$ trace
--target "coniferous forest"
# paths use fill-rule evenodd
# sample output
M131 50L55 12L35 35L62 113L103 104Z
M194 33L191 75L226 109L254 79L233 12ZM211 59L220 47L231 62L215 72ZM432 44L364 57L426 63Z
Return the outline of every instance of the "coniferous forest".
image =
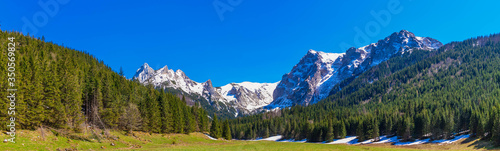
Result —
M272 111L262 114L234 119L230 121L233 139L252 139L277 135L283 135L284 139L302 140L306 138L308 142L317 142L330 141L348 136L357 136L359 142L370 139L378 140L381 135L391 136L395 135L403 141L428 138L432 140L441 139L448 139L461 134L469 134L474 137L500 144L500 34L475 38L459 42L452 42L435 51L430 52L426 50L414 50L410 53L396 55L390 59L353 78L347 79L335 86L329 97L315 104L306 107L298 106Z
M130 130L160 133L184 133L208 131L209 127L209 118L205 110L197 105L187 106L184 100L162 90L155 89L152 85L145 86L134 80L128 80L123 75L123 71L115 72L102 61L89 54L66 47L57 45L51 42L45 42L44 38L36 38L23 35L17 32L9 32L1 31L0 36L0 49L7 50L8 37L15 37L16 47L15 57L16 71L15 70L17 92L16 97L16 128L32 130L44 127L78 132L88 127L103 129ZM0 68L0 89L7 90L7 66L3 64ZM5 119L9 117L7 111L10 101L0 101L0 118ZM7 62L7 51L2 51L1 62ZM8 91L1 91L1 96L7 96ZM2 120L0 124L7 125L7 120Z

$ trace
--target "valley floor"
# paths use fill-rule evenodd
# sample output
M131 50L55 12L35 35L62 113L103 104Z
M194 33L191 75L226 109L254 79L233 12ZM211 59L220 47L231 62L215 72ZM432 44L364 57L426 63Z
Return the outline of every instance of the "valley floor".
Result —
M475 139L466 139L450 144L426 144L406 146L397 146L386 143L382 144L351 145L341 144L325 144L313 143L285 142L267 141L263 140L257 141L223 140L214 140L201 133L192 133L188 135L182 134L152 134L141 132L133 132L133 135L128 135L124 132L120 131L111 131L106 138L90 134L82 133L68 134L64 137L54 131L44 130L43 137L40 130L34 131L22 130L17 133L17 139L15 144L11 143L0 143L0 150L16 151L19 150L109 150L207 150L299 150L348 150L352 151L361 150L419 150L481 150L500 149L491 147L492 145L488 142L479 141ZM0 139L3 140L10 137L2 132Z

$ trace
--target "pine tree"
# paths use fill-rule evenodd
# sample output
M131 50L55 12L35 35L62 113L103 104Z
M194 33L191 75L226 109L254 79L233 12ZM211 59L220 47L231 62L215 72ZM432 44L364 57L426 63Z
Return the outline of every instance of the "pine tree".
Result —
M371 136L371 139L372 137L375 141L379 141L379 133L380 135L379 130L379 126L378 122L375 118L373 120L375 121L372 122L373 132Z
M384 132L385 130L385 135L389 135L393 134L392 132L393 126L393 122L392 118L387 118L386 123L385 129Z
M200 119L198 111L199 105L198 107L198 103L194 103L196 104L192 107L191 108L191 113L193 117L194 122L192 126L194 127L194 129L193 127L194 131L200 131L201 129L199 128L200 126L199 127L200 123Z
M334 137L335 137L334 134L334 130L332 120L330 120L332 119L328 120L327 130L325 140L328 141L333 141Z
M80 131L79 125L84 122L84 118L81 112L81 106L83 105L82 98L82 90L79 77L78 79L78 74L74 74L77 70L73 68L65 68L63 71L62 81L61 90L61 100L65 110L66 114L65 120L67 118L68 124L72 129L76 131ZM74 60L70 61L66 60L63 63L71 67L74 65Z
M212 123L210 129L210 135L215 138L221 138L220 129L218 122L217 116L214 112Z
M200 118L199 126L200 132L208 131L207 130L208 125L207 122L208 122L207 115L201 107L198 111L199 113L199 120Z
M373 123L372 117L370 116L368 116L363 122L363 135L365 135L361 138L368 139L374 138L373 135L375 135L374 128L375 127Z
M45 76L43 82L43 87L44 91L43 106L45 106L45 110L44 113L49 117L43 118L45 119L44 123L49 126L57 128L63 128L67 122L65 118L66 114L60 99L60 86L59 79L57 76L56 67L56 62L52 61L48 67L46 67Z
M492 130L492 135L493 133L492 138L493 140L497 145L500 144L500 118L496 118L494 121L493 127ZM496 113L497 117L500 115L500 109L497 109Z
M225 138L223 139L230 140L232 139L230 125L229 127L229 123L226 119L224 122L223 134L221 135Z
M43 82L42 74L42 70L40 65L42 65L38 59L33 56L30 56L30 64L32 65L32 69L31 69L33 72L31 76L31 83L26 91L29 92L24 96L29 96L25 98L27 105L26 113L19 113L22 114L31 115L26 117L27 120L26 127L23 128L32 129L33 129L37 128L41 126L46 117L43 106L43 96L44 98L42 80Z
M171 133L174 131L173 126L174 128L173 122L174 124L173 119L168 97L164 92L165 91L161 90L158 98L160 107L161 122L162 128L161 128L163 133Z
M311 133L313 129L313 127L312 123L308 122L309 121L304 121L303 125L302 130L300 133L301 137L300 135L300 139L306 138L310 138Z
M345 138L347 134L346 125L345 127L344 121L341 121L340 125L340 129L339 138Z
M477 131L477 136L480 137L484 137L485 130L484 129L484 123L480 114L478 118Z
M190 112L190 107L186 106L184 106L183 110L184 114L185 124L185 133L188 134L194 131L195 129L195 123L193 115Z
M159 103L154 92L156 92L156 91L151 85L149 89L149 94L146 99L148 108L148 115L149 125L148 130L153 132L157 133L161 132L161 127L160 108Z
M267 127L265 128L263 137L266 138L270 137L269 127L265 126Z
M409 117L403 117L400 121L400 125L398 127L398 136L400 136L403 140L407 141L410 140L411 134L411 125L412 125L411 121Z
M494 127L495 121L495 120L499 118L496 113L496 108L494 108L490 110L489 117L487 122L485 126L485 130L487 134L486 138L490 138L492 137L495 126Z
M423 137L427 134L430 133L429 127L430 121L429 117L426 111L427 110L425 110L418 114L417 115L415 121L415 134L417 138L419 138Z
M360 120L357 125L356 132L357 138L359 142L362 141L366 140L365 139L364 129L363 124L363 120Z
M124 72L122 67L120 67L119 71L119 75L122 77L124 77Z

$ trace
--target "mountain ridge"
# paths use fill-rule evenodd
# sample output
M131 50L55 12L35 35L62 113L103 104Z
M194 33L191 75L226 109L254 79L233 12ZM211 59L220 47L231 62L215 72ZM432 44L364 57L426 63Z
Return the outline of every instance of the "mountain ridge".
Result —
M327 53L310 49L292 69L289 73L283 75L281 80L275 83L256 83L250 82L234 83L230 83L220 87L214 87L210 80L201 83L190 80L183 71L179 69L174 71L166 66L157 70L155 70L146 63L139 68L133 78L144 84L153 84L155 87L179 89L188 94L196 94L203 98L218 111L225 110L236 117L239 115L245 115L262 112L266 109L283 108L298 105L306 105L314 104L330 95L335 86L344 80L350 78L354 78L358 75L398 54L412 53L412 49L419 49L431 51L439 48L444 45L437 40L429 37L419 37L406 30L393 33L387 37L365 46L357 48L351 47L343 53Z

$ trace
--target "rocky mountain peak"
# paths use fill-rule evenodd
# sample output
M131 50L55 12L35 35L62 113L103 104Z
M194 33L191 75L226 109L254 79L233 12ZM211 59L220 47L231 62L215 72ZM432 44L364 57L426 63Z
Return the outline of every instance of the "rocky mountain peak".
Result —
M168 74L168 72L169 70L167 65L163 66L165 67L159 69L158 72L161 74Z
M152 68L146 63L145 63L136 71L136 75L135 73L134 78L138 79L141 83L144 83L145 82L155 74L154 72L155 72L153 68Z

